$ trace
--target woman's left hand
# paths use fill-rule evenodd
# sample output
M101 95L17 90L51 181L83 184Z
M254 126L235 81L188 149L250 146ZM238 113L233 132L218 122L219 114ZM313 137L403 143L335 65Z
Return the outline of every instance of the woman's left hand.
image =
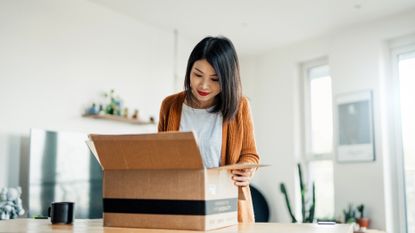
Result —
M232 170L232 174L233 174L232 178L234 182L235 185L240 187L244 187L248 186L255 170L255 168L251 168L253 169L238 169Z

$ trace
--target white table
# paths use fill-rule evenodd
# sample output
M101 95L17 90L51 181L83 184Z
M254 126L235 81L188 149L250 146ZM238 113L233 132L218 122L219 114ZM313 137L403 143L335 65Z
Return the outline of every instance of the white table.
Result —
M66 233L72 232L99 233L111 233L115 232L124 233L179 233L202 232L204 231L173 230L153 229L123 228L105 227L103 225L102 219L86 220L75 220L72 225L52 225L49 220L44 219L40 220L36 219L16 219L12 220L4 220L0 221L0 232L15 233L32 233L36 232L49 233L53 232ZM215 230L206 231L210 233L353 233L352 225L346 224L327 225L309 224L293 224L271 223L256 223L252 224L240 224Z

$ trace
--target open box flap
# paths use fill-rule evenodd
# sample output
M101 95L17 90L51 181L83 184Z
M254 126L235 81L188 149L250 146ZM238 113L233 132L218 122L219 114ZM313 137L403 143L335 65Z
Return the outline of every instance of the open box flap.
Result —
M103 166L102 166L96 151L95 146L93 142L94 141L88 140L86 141L85 141L88 147L93 155L96 159L100 165L103 170Z
M266 167L270 165L259 164L251 163L238 163L236 164L227 165L223 166L214 168L208 168L211 169L224 169L228 170L239 169L249 169L251 168Z
M217 170L226 170L243 169L251 169L253 168L266 167L271 165L258 164L252 163L238 163L236 164L227 165L223 166L214 168L209 168L210 171L210 169ZM242 191L244 190L240 187L238 187L238 199L241 200L246 200L246 196L247 194Z
M162 132L162 133L127 135L101 135L91 134L89 137L95 147L101 165L104 170L142 169L203 169L203 162L193 132Z

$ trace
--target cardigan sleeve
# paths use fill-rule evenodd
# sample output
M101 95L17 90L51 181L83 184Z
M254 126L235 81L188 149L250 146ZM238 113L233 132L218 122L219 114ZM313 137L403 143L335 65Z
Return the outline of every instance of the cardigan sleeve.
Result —
M249 102L245 96L242 100L240 112L241 110L242 120L241 125L242 123L243 131L242 148L240 156L238 163L254 163L258 164L260 159L256 149L256 144L254 134L254 129Z
M158 131L159 132L168 131L172 130L176 131L179 129L181 112L181 108L185 98L185 94L184 92L180 92L166 97L162 102L161 104L159 116Z

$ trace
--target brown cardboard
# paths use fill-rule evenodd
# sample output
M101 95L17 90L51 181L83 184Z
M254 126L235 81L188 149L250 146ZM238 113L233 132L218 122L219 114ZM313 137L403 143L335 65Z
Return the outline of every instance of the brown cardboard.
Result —
M94 145L101 164L104 170L155 169L199 169L203 168L203 163L195 140L191 132L184 133L174 132L175 133L163 132L165 133L132 135L89 135Z
M237 224L237 207L238 189L233 183L229 170L257 167L260 165L248 164L231 165L210 169L204 168L202 159L194 136L192 132L163 132L165 133L130 135L89 135L90 139L87 143L101 165L103 172L104 226L199 230L208 230Z

